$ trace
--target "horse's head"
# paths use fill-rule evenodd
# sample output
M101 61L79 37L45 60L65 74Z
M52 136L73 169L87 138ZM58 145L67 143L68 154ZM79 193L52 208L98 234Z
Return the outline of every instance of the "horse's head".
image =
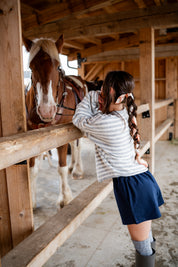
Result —
M29 65L32 72L32 87L33 85L36 101L36 109L37 113L42 121L48 122L53 120L56 114L57 109L56 104L56 100L58 92L58 85L59 77L58 66L60 65L59 52L60 54L62 49L63 43L63 35L61 35L58 40L54 42L48 39L40 39L35 42L30 41L30 40L23 37L23 41L26 48L30 53L29 58Z

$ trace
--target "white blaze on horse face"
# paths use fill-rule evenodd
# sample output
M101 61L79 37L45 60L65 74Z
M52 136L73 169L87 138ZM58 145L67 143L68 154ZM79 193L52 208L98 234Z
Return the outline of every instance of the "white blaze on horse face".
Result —
M52 81L50 80L48 88L48 93L46 94L44 94L43 89L40 83L39 82L36 84L37 92L37 102L38 100L37 107L37 112L41 119L42 120L45 122L51 122L54 118L56 114L57 109L56 106L52 92Z

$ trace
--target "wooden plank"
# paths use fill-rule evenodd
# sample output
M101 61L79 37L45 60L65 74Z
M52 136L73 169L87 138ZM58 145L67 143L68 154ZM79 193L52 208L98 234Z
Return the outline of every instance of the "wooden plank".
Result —
M175 102L175 118L174 125L175 123L174 133L174 137L177 138L178 138L178 99L176 99Z
M8 137L4 137L0 139L0 159L1 157L0 166L0 170L11 165L40 154L41 153L46 151L63 145L78 138L82 137L82 133L72 123L64 125L57 125L27 132L28 133L23 133L15 135Z
M141 143L140 156L142 157L145 153L150 147L150 142L148 141L142 141Z
M146 155L145 154L145 158L148 162L150 167L151 172L154 172L155 150L154 138L155 134L155 114L154 110L155 94L155 87L154 76L155 78L154 69L154 30L151 28L147 28L140 30L140 88L141 104L149 103L150 117L150 118L141 119L140 124L140 131L142 139L150 141L150 154Z
M144 112L149 110L149 104L147 103L148 104L143 104L138 106L137 110L137 114L140 114Z
M155 132L155 136L154 140L155 144L159 139L166 131L167 130L168 130L170 126L173 122L173 119L172 119L168 118L170 119L165 120L160 126L156 128Z
M110 51L124 49L131 47L139 47L139 36L138 34L130 35L132 36L123 37L119 39L119 35L117 34L114 35L118 37L115 41L113 41L107 42L103 44L99 44L98 46L91 46L93 47L83 49L83 51L82 52L80 47L79 49L80 51L76 51L70 54L68 59L71 60L77 59L76 58L76 56L78 52L80 52L82 56L83 57L87 57L108 51ZM155 41L155 45L156 47L160 47L161 46L165 53L168 44L172 45L178 45L178 33L174 33L176 34L169 34L165 36L161 36L159 35ZM165 48L164 50L164 46L166 46ZM113 38L115 37L113 36L112 36Z
M93 81L97 76L99 72L103 69L105 64L95 64L91 69L85 76L84 79L89 81Z
M155 110L168 105L174 102L175 101L171 98L172 99L159 100L157 99L155 103L154 108Z
M0 8L1 12L0 21L1 26L0 31L1 40L0 45L1 56L0 73L0 88L1 110L1 119L2 135L6 136L26 131L26 122L24 90L23 79L22 51L21 28L20 5L20 1L18 0L0 1ZM32 216L32 211L30 197L30 191L28 183L28 172L27 165L17 165L9 168L5 170L6 180L6 190L8 198L8 203L3 208L6 213L9 212L11 228L11 240L9 240L9 236L1 246L7 246L6 242L11 242L9 246L13 245L13 246L22 241L25 236L32 232L33 223ZM19 214L23 211L24 207L21 202L17 202L16 198L25 196L25 214L24 219L19 219ZM12 187L11 178L15 179L16 183ZM3 174L3 181L4 179L4 172ZM16 226L18 223L18 230ZM23 193L21 190L23 188Z
M97 54L98 55L87 56L87 63L98 62L119 61L117 60L122 61L130 60L139 59L139 48L135 48L129 47L131 48L124 48L120 50L117 50L107 51ZM155 57L158 58L165 58L169 56L178 56L178 45L165 45L167 46L163 46L155 47Z
M8 190L10 193L8 197L10 205L9 206L10 208L11 226L13 241L13 245L14 247L31 234L33 229L32 206L29 179L27 179L28 175L28 165L22 165L18 166L14 165L6 169L7 179Z
M97 46L93 46L89 48L85 49L82 51L75 51L72 55L71 53L68 59L71 60L77 59L76 58L76 53L80 52L82 57L87 57L89 56L98 54L102 52L114 50L119 50L125 48L123 49L130 47L134 47L139 46L139 39L138 35L134 35L132 36L124 37L124 38L117 40L105 43Z
M32 39L40 37L50 37L57 38L60 28L60 32L64 33L65 39L80 38L91 36L102 36L103 34L107 35L115 33L135 32L142 28L149 27L159 28L164 27L178 27L178 21L177 19L178 15L178 5L176 2L175 4L171 3L171 4L158 7L153 6L146 9L138 9L125 12L120 12L113 14L100 15L99 20L97 16L84 19L67 18L60 21L36 27L31 26L31 28L27 30L27 28L23 27L24 35L27 37Z
M177 83L178 73L177 68L178 70L177 58L175 57L168 57L170 58L166 58L166 98L171 98L176 99L178 98L178 94ZM169 118L170 118L174 119L175 113L174 115L175 111L174 106L168 106L168 111L167 109L168 117ZM170 131L174 136L175 130L173 124L169 129L169 133Z
M65 17L70 18L71 14L74 16L78 16L82 14L86 14L86 13L106 7L109 5L117 3L121 1L122 0L107 0L103 1L99 0L92 0L88 1L85 3L81 0L75 1L77 0L70 0L70 2L69 3L65 2L61 2L54 4L51 5L46 8L45 7L41 10L31 10L31 14L27 15L28 16L23 17L23 28L28 29L35 26L36 27L40 25L38 24L42 25L65 18Z
M147 7L143 0L134 0L134 1L138 6L140 8L146 8Z
M18 267L23 267L28 266L32 267L41 266L53 255L58 247L62 245L81 224L100 204L112 190L112 181L108 180L101 183L95 182L86 189L78 196L71 202L55 215L52 217L43 225L34 232L20 244L6 255L2 259L2 263L3 267L11 267L9 266Z
M166 98L171 98L176 99L178 98L177 81L177 58L175 57L168 57L170 58L166 58Z

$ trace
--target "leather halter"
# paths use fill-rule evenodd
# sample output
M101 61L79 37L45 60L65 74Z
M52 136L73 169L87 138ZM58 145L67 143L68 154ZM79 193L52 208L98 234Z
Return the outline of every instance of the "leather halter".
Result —
M62 115L63 116L72 116L72 114L63 114L63 110L65 109L75 111L77 104L81 101L84 96L84 90L81 95L80 93L81 87L80 87L71 79L67 76L65 76L63 70L59 67L58 66L59 76L59 81L57 87L57 94L56 99L57 103L56 105L59 110L56 113L57 117L58 117L57 121L59 121ZM74 92L75 102L75 108L71 108L64 105L66 97L68 94L67 90L72 90L73 94ZM27 109L26 107L27 117L27 122L31 129L37 129L42 127L46 127L52 125L52 122L48 123L42 122L38 124L33 123L33 122L28 119L28 114ZM35 97L35 102L37 106L37 99L36 90L36 86L33 84L32 77L31 75L31 84L33 88ZM58 102L58 97L60 88L63 91L62 96L62 97L59 103ZM73 89L68 89L67 86L68 86Z
M57 94L56 98L58 101L58 97L59 89L62 89L63 91L62 97L59 103L55 105L59 108L59 110L64 109L75 111L77 105L80 101L76 92L76 88L77 89L74 84L69 81L67 81L64 75L64 73L62 69L60 68L58 68L59 74L59 81L57 87ZM66 97L68 94L67 90L66 85L70 85L68 86L72 87L72 92L74 93L75 99L75 108L71 108L64 105ZM67 116L71 116L71 114L64 114L61 112L57 112L56 115Z

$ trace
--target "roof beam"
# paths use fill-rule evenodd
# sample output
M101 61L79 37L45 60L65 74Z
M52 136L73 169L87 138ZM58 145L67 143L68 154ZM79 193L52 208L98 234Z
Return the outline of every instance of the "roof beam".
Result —
M139 8L146 8L147 7L143 0L134 0L134 1L137 5Z
M124 12L118 12L120 13L102 15L98 18L99 17L93 17L85 19L73 19L73 18L60 21L37 27L31 27L31 29L27 30L24 27L24 35L31 39L41 37L50 37L52 36L56 38L60 33L64 33L65 39L69 39L82 38L92 36L99 36L116 33L135 32L142 28L149 27L159 28L166 27L178 27L178 3L175 4L167 5L157 7L153 7L145 9L141 9Z
M84 64L100 62L121 61L134 60L139 59L140 54L139 53L139 49L138 47L136 48L129 48L111 51L104 52L96 55L94 55L87 57L87 62ZM178 44L176 45L167 45L155 47L155 57L158 58L163 58L173 56L178 56Z
M132 35L134 36L125 37L121 39L113 41L103 44L102 44L98 46L94 46L87 49L85 49L82 51L80 51L82 57L87 57L96 54L106 51L109 51L113 50L126 48L136 46L140 45L139 44L139 40L138 35ZM69 60L73 60L76 59L76 56L79 51L77 51L69 55Z
M87 49L85 49L82 51L76 51L72 53L69 54L69 60L75 60L78 52L80 52L82 57L86 57L94 55L100 53L108 51L117 50L125 48L134 47L138 47L139 45L139 38L138 34L136 35L134 35L126 37L121 38L117 40L105 43L98 46L94 46ZM165 36L156 36L155 41L156 41L156 45L168 45L168 43L173 44L178 44L178 33L169 33Z
M103 8L107 7L107 6L115 4L121 1L122 0L102 0L104 1L98 0L92 0L88 1L78 0L79 1L74 0L70 0L68 4L68 2L60 2L57 4L51 6L42 10L36 10L36 12L35 13L33 9L30 10L32 10L30 15L23 18L23 27L28 30L32 27L46 24L55 21L62 19L66 17L67 18L76 16L80 15L85 14L88 12L94 11Z

